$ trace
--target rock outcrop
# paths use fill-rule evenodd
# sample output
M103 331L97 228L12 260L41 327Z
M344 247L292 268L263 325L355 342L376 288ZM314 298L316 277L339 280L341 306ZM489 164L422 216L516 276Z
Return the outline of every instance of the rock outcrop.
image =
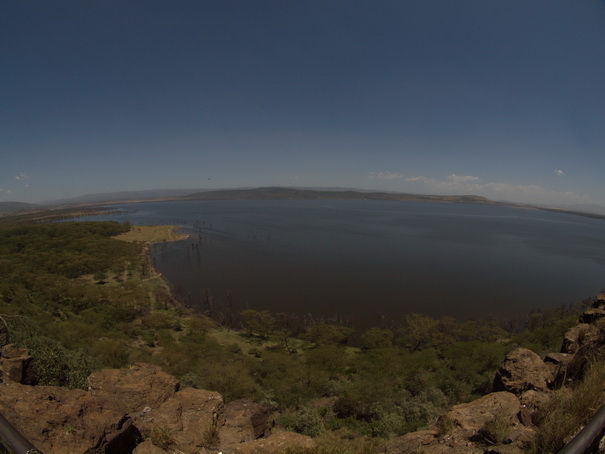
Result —
M30 386L12 382L0 383L0 411L11 424L15 427L33 444L47 454L81 454L87 452L102 452L110 454L130 453L140 439L140 432L132 423L132 418L106 400L100 399L83 390L71 390L59 387L45 386Z
M548 386L548 382L552 380L552 371L536 353L526 348L517 348L508 354L503 364L497 372L494 381L493 387L494 391L508 391L517 394L530 390L543 391L547 390Z
M221 446L226 449L233 449L240 444L255 440L270 434L269 417L269 412L267 408L249 399L236 400L225 405L223 415L224 421L219 428L219 437L221 441Z
M33 367L33 358L31 357L26 349L17 347L13 344L3 345L0 354L0 367L5 378L11 381L20 383L34 385L37 381Z
M493 387L494 392L469 403L454 406L435 424L426 429L406 434L388 442L388 454L411 454L419 452L434 454L522 454L536 435L533 422L536 412L551 400L550 391L581 378L587 364L594 359L605 359L605 323L601 321L605 316L605 294L600 294L594 300L592 306L579 317L578 324L568 330L562 344L561 352L547 354L543 359L529 349L518 348L509 353L495 376Z
M26 385L8 379L10 375L5 372L4 382L0 383L0 412L32 443L47 454L80 454L89 453L124 454L132 452L139 454L154 454L170 452L222 452L226 454L240 453L275 452L290 447L305 447L314 446L311 438L289 433L270 434L267 408L250 400L235 401L225 405L220 393L190 388L180 389L176 379L156 366L139 363L127 369L104 370L93 373L89 378L90 390L71 390L59 387Z

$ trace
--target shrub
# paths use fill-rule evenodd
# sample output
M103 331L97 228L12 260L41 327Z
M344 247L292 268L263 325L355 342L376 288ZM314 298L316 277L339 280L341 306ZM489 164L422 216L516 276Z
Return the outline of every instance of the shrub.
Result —
M158 330L163 329L171 329L176 330L181 329L180 320L176 317L172 313L164 311L155 311L150 313L143 318L143 325L149 328Z
M363 346L368 349L385 348L391 347L393 342L394 334L390 329L382 329L375 327L370 328L362 334L361 339Z
M170 431L166 426L162 426L152 428L150 439L155 446L164 450L165 451L169 450L175 442Z
M316 437L323 433L326 428L325 425L324 420L317 409L308 408L304 408L298 411L287 413L278 418L278 423L288 429L307 436Z

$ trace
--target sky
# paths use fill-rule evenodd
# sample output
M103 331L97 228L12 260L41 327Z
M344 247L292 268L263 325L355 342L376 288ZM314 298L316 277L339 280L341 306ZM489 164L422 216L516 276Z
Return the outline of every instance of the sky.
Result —
M475 194L493 199L535 204L605 205L605 0L117 0L0 0L0 201L38 202L103 192L192 188L214 189L265 186L340 187L425 194Z

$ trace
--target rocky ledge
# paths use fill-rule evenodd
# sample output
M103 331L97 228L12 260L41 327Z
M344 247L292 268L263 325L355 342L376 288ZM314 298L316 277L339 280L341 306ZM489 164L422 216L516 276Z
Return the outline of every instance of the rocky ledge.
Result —
M89 377L90 390L71 390L59 387L26 385L9 379L4 373L4 382L0 384L0 412L32 443L47 454L70 454L95 453L122 454L132 452L136 454L152 454L169 452L243 454L278 452L287 447L314 447L313 439L295 433L272 431L268 412L264 407L247 399L224 403L221 395L215 392L190 388L180 389L178 381L155 366L139 363L128 369L100 370ZM10 369L15 376L15 362L3 357L4 364L11 363Z

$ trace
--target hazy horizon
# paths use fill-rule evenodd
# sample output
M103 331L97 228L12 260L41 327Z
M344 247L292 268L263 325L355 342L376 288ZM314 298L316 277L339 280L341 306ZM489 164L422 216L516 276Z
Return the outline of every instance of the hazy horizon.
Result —
M364 193L380 193L408 195L423 197L427 195L434 196L447 196L448 194L427 194L386 190L336 187L313 187L291 186L262 186L256 187L202 188L147 189L126 191L115 191L84 194L62 199L43 200L33 205L50 206L55 204L111 202L122 203L130 203L137 200L153 200L158 198L185 197L200 192L253 190L271 188L280 189L293 189L313 191L328 191L332 192L349 191ZM507 200L496 200L487 198L491 202L514 205L526 205L530 207L560 208L595 214L605 214L605 207L595 204L591 205L555 203L551 204L523 204ZM449 194L460 196L475 196L475 194ZM8 203L24 203L16 200L7 200Z
M492 200L541 205L605 205L605 128L605 1L569 2L565 0L510 1L382 0L371 2L332 0L328 2L220 1L77 2L33 0L3 3L0 18L0 56L4 63L0 78L3 101L0 105L0 201L39 202L113 192L191 188L218 189L248 187L334 187L421 194L484 196Z

